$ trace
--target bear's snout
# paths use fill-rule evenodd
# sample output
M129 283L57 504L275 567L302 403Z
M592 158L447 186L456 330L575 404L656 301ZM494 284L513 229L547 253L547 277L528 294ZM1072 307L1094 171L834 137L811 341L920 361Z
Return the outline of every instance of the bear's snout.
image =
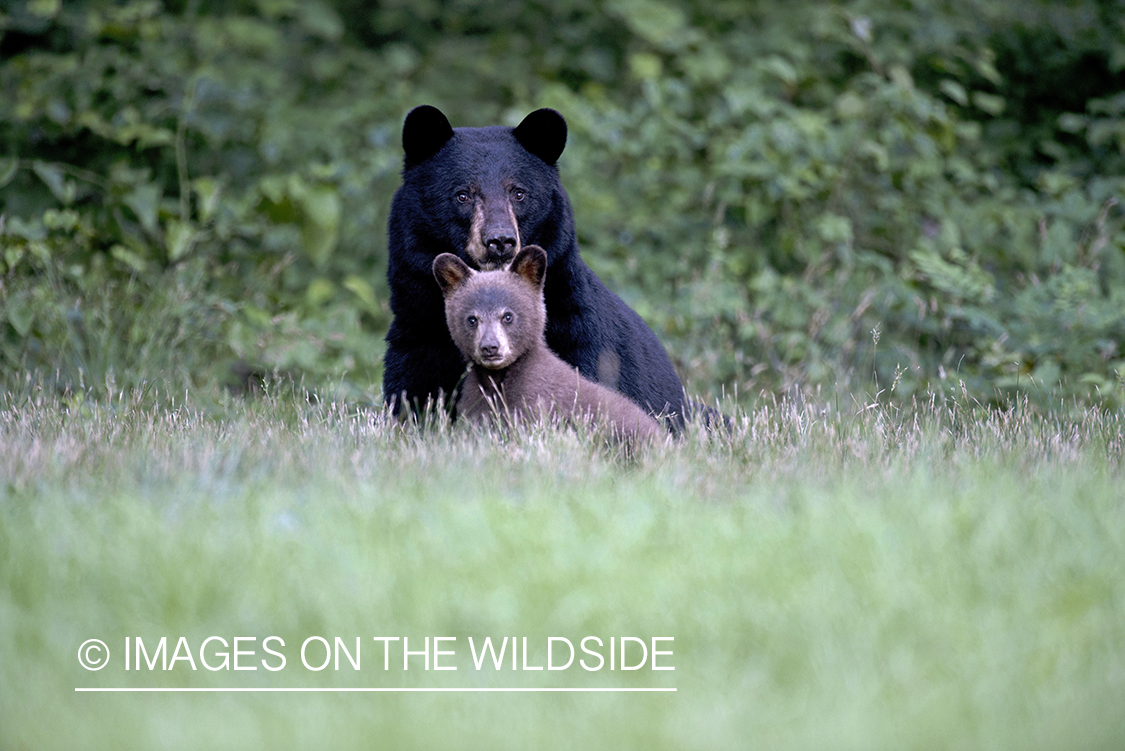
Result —
M509 197L505 196L501 198L493 198L478 196L474 207L469 239L466 249L467 255L482 270L495 270L503 268L511 261L520 249L520 236L517 218Z

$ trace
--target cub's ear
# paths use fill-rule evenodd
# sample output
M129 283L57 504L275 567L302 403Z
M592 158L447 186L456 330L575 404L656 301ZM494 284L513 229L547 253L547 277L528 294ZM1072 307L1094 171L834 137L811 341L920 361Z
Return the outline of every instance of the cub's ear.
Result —
M508 270L520 276L537 288L541 288L544 282L548 262L546 251L537 245L527 245L514 258Z
M434 106L422 105L411 110L405 119L402 137L407 166L419 164L436 154L454 135L453 130L444 114Z
M475 273L467 264L458 257L449 253L442 253L435 258L432 268L434 276L445 295L456 289Z
M544 108L530 113L513 131L513 135L524 148L550 165L555 165L565 146L567 137L567 126L562 116L556 110Z

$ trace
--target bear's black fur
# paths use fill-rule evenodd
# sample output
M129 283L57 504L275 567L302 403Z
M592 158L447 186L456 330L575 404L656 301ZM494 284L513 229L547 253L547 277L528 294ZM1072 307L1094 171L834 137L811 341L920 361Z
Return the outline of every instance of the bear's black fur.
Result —
M580 258L569 199L560 182L556 163L566 143L566 123L557 112L544 108L531 113L516 127L452 128L444 115L432 106L419 106L407 114L402 135L405 154L402 184L394 196L390 213L388 276L394 318L387 337L383 388L385 399L398 409L403 399L415 409L441 394L451 396L467 365L447 331L442 294L432 275L433 260L443 252L453 253L478 269L489 270L506 266L523 245L537 244L546 250L549 266L544 294L548 318L546 337L549 348L589 379L615 389L655 415L671 416L674 425L682 422L685 404L682 385L663 347L645 321L605 286Z

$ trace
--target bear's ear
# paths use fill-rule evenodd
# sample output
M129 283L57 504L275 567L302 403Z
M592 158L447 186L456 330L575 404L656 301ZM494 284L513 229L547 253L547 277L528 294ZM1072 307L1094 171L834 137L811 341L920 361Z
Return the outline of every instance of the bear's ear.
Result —
M544 282L547 266L547 255L545 250L536 245L527 245L515 257L510 265L509 270L523 278L530 283L537 289L541 288Z
M434 276L442 290L443 295L447 295L466 281L474 272L467 264L458 257L449 253L442 253L435 258L432 267Z
M513 135L526 150L537 156L549 165L555 165L565 146L567 137L567 126L562 116L555 110L544 108L530 113L513 131Z
M434 106L422 105L411 110L405 119L402 137L407 166L418 164L428 159L438 152L454 135L453 130L444 114Z

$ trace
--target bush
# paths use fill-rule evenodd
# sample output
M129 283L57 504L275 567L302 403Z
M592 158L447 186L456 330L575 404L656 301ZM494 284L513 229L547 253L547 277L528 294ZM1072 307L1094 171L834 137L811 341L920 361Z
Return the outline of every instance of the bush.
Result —
M322 385L334 373L361 392L378 380L386 325L385 213L397 181L401 119L410 107L427 101L441 106L456 124L515 123L534 106L555 106L567 116L572 138L561 162L587 261L656 328L694 393L822 388L839 393L964 388L981 400L1072 396L1120 404L1125 394L1125 97L1125 2L975 2L743 3L572 0L484 8L465 3L255 2L56 2L33 0L4 15L0 85L10 106L0 113L0 210L5 215L0 266L0 367L8 374L34 368L70 384L171 377L186 384L232 381L232 374L283 371Z
M343 369L370 380L382 355L378 332L390 322L377 273L385 204L369 197L393 189L397 161L392 135L402 106L377 86L379 59L371 53L334 46L342 31L329 10L307 5L298 17L259 14L192 17L165 12L157 2L133 2L122 5L30 3L7 19L6 43L27 45L18 54L6 56L0 79L9 107L0 128L9 157L0 168L4 185L4 331L0 361L6 370L36 368L58 372L62 380L102 383L113 368L133 380L171 375L189 383L229 379L233 373L278 370L320 377Z

